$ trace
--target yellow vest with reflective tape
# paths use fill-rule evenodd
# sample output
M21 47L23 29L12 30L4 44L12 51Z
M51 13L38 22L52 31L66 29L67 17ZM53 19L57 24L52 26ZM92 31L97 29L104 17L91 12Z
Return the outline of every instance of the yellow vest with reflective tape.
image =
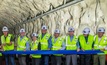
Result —
M21 39L23 40L20 40L20 36L19 35L18 40L17 44L18 44L17 50L20 51L18 50L22 51L26 49L26 43L28 40L29 39L25 36Z
M79 37L79 41L82 49L87 50L92 50L92 45L94 40L94 36L90 35L88 35L88 41L86 42L84 35L80 35Z
M4 35L1 36L1 42L2 44L6 43L5 47L4 45L3 48L4 51L10 50L14 50L14 43L12 42L12 45L8 45L11 41L10 41L12 37L12 34L8 34L7 38L6 36L6 39Z
M31 50L37 50L38 48L39 41L35 40L37 41L31 43ZM33 58L41 58L41 55L33 54L31 54Z
M57 50L61 49L63 41L62 42L62 38L58 37L56 41L54 40L56 39L52 38L52 50Z
M58 37L56 41L55 40L54 36L52 39L52 50L60 50L62 47L63 39L59 37ZM53 54L57 56L62 56L62 54Z
M102 36L101 40L99 42L98 37L98 35L95 36L94 49L96 50L105 49L105 48L107 45L107 37L106 36ZM105 50L104 53L97 53L101 55L105 53L106 54L107 54L107 50Z
M46 33L42 39L42 34L39 35L39 39L41 46L41 50L48 50L48 39L50 38L50 34Z
M66 50L76 50L77 48L76 44L77 42L77 37L75 36L74 35L72 41L70 40L70 36L67 36L66 39Z
M104 49L106 47L107 43L107 37L106 36L102 36L101 40L99 42L98 37L98 35L95 36L94 49L99 50L100 49Z

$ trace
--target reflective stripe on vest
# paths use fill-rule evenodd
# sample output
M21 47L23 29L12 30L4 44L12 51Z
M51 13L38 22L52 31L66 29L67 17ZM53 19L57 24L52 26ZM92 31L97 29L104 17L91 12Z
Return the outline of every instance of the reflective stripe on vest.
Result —
M25 50L26 48L26 43L28 40L28 39L25 35L22 39L21 41L20 39L20 35L18 38L18 45L17 50Z
M62 47L63 39L59 37L58 37L56 41L55 40L54 36L52 39L52 50L60 50ZM62 54L53 54L56 56L62 56Z
M38 49L38 45L39 43L36 39L36 41L31 43L31 50L35 50ZM41 55L33 54L31 54L33 58L41 58Z
M76 50L77 49L76 42L77 44L77 39L75 35L72 40L71 42L70 37L71 36L67 36L66 39L66 50Z
M42 34L39 35L39 40L41 44L41 50L47 50L48 48L48 39L50 38L50 34L46 33L42 39Z
M57 50L61 49L63 41L62 42L62 38L58 37L56 41L55 42L55 38L52 38L52 50Z
M8 34L7 38L6 36L6 39L4 35L1 36L1 42L2 44L6 43L5 47L4 45L3 48L4 51L9 50L14 50L14 43L12 41L12 45L7 45L10 44L11 41L10 41L12 37L12 34Z
M98 38L98 35L95 36L94 49L104 49L106 47L107 43L107 37L105 36L103 36L99 42Z
M91 35L88 35L88 41L86 42L84 35L80 35L79 37L79 41L82 49L87 50L92 50L92 46L94 39L95 38Z

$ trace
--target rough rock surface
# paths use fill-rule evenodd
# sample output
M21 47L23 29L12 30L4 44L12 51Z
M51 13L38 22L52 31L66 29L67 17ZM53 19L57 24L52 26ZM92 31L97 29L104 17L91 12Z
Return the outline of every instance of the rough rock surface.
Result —
M35 32L40 33L42 24L43 25L47 25L49 29L48 32L50 32L52 35L56 28L59 28L61 31L61 35L63 35L67 34L67 31L69 26L73 26L75 29L76 30L75 33L76 34L78 35L81 34L84 27L90 27L92 35L96 33L96 28L101 27L105 27L107 31L107 12L106 14L107 8L107 0L84 0L80 2L75 4L62 9L52 13L44 16L40 18L35 19L37 20L32 20L33 17L40 15L56 8L73 1L74 0L0 0L0 29L5 25L9 27L12 33L18 34L20 28L25 28L27 32L27 34L29 37L31 33ZM22 23L22 22L30 20L28 23ZM22 24L18 25L16 25L20 23Z

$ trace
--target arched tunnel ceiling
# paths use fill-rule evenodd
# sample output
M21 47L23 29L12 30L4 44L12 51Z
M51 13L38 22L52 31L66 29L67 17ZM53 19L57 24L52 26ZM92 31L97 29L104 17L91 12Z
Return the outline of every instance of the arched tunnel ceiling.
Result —
M67 30L68 26L73 26L76 30L81 27L85 25L85 26L89 26L95 33L97 27L101 24L103 26L107 27L107 12L106 14L107 8L107 0L0 0L0 28L4 26L5 25L11 28L12 27L16 27L15 31L17 32L17 28L18 29L22 28L19 26L21 26L26 29L28 35L29 34L33 32L37 32L40 31L41 25L44 24L48 26L50 33L53 33L54 29L59 27L63 34L68 31ZM31 22L28 24L25 22ZM22 24L25 23L26 23L27 24ZM58 12L53 12L56 11ZM50 15L47 15L48 14ZM35 28L37 29L34 29Z
M0 0L0 24L1 28L3 25L12 26L16 24L24 21L30 18L31 17L33 17L37 15L38 14L39 14L49 11L51 9L53 8L51 7L55 8L59 6L64 4L65 3L73 1L71 0Z

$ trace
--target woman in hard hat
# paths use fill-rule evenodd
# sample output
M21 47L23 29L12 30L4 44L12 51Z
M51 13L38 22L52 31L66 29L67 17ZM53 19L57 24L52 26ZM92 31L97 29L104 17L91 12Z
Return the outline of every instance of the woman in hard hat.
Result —
M31 49L33 51L39 50L39 41L37 39L38 35L35 33L33 33L32 36ZM41 55L33 54L30 55L30 56L32 59L32 65L40 65L40 63Z

